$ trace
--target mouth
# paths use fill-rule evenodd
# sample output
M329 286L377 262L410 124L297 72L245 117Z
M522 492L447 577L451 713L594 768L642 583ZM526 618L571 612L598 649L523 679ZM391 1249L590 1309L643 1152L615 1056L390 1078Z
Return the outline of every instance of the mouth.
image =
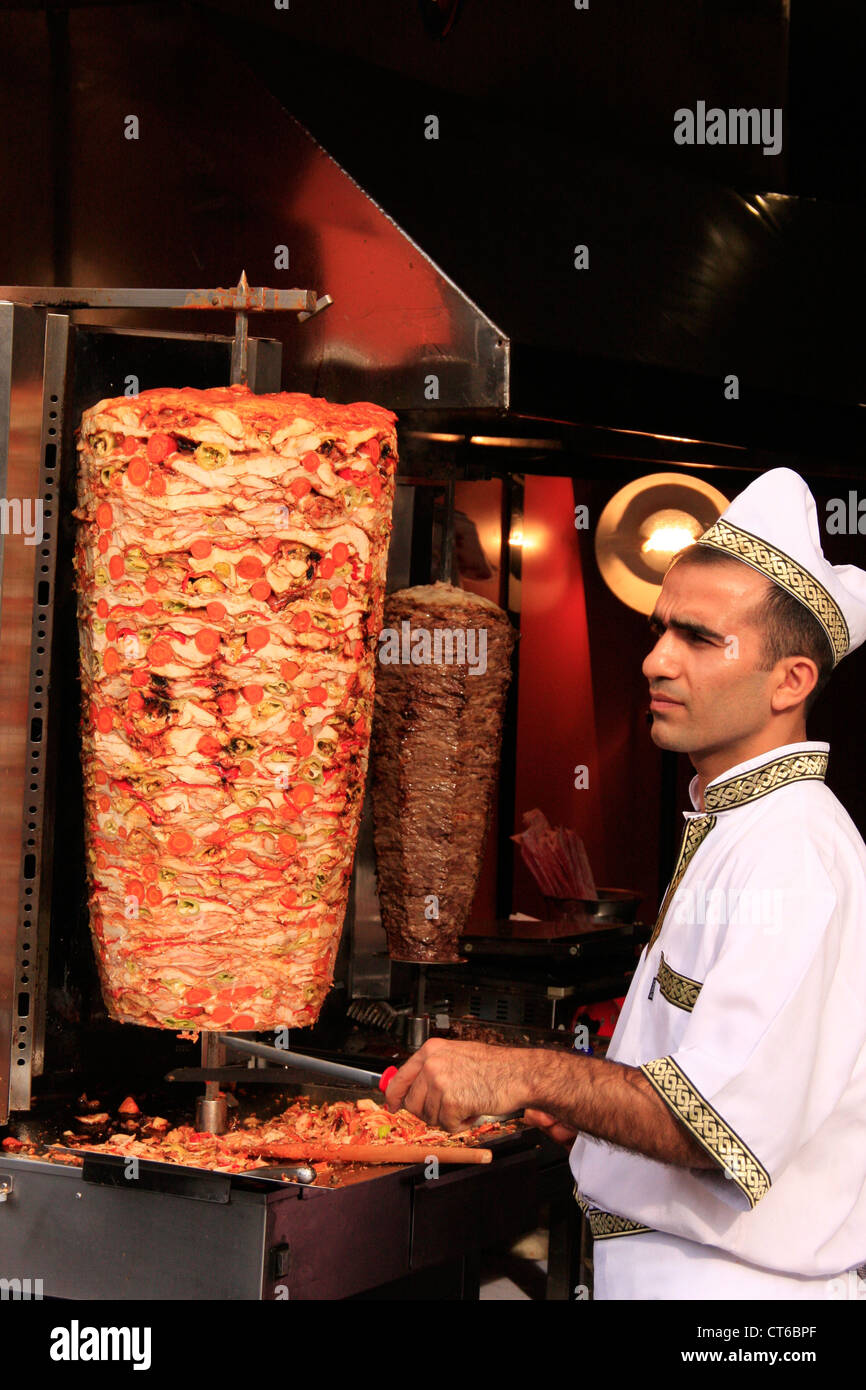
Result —
M661 712L682 706L682 702L670 699L656 694L651 694L650 708L655 711Z

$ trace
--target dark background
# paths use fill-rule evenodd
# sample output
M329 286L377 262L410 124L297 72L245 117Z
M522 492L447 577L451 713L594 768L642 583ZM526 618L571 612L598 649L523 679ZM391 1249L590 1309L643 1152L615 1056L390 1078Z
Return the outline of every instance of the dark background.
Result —
M514 341L516 411L607 430L642 429L739 446L730 474L710 478L731 496L759 470L784 461L801 468L821 497L842 495L863 480L863 244L862 93L864 7L839 0L681 0L677 3L599 3L577 12L569 0L464 0L444 40L424 20L435 5L414 0L291 0L287 11L261 0L206 4L0 5L0 284L229 285L244 267L252 284L304 284L305 231L291 222L294 170L281 156L290 112ZM578 576L589 636L601 803L573 801L572 824L596 844L600 878L656 898L672 848L672 807L662 801L659 759L645 728L645 620L623 608L604 587L584 534ZM829 781L866 831L861 743L862 653L840 669L810 723L810 736L834 742ZM701 99L709 105L784 108L782 153L770 159L752 146L675 146L672 113ZM567 460L594 517L624 480L659 468L621 438L614 458L583 443ZM572 755L541 737L521 748L515 827ZM539 665L521 667L520 708L542 711L547 694ZM832 562L863 563L861 536L827 539ZM741 374L743 409L719 405L718 380L728 370ZM292 333L277 316L263 317L254 330L283 339L291 366ZM595 274L575 276L571 248L589 243ZM294 268L282 277L273 268L273 246L290 241ZM574 565L564 542L550 550L547 567ZM140 140L122 138L128 113L140 117ZM388 405L387 379L375 379L368 392ZM425 118L439 117L440 139L424 140ZM681 450L673 467L707 467ZM690 769L681 759L679 807ZM529 468L543 477L550 467L539 457ZM112 322L153 322L128 312ZM557 689L556 700L574 702L574 690ZM201 330L181 314L171 326Z

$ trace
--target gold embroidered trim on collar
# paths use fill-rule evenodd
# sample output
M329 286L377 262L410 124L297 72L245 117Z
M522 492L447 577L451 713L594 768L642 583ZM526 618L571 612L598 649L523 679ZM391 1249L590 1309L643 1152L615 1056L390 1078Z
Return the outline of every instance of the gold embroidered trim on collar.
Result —
M698 982L675 971L666 961L662 951L657 975L660 991L665 998L673 1005L686 1011L692 1012L702 986L702 982Z
M763 540L721 518L699 538L697 543L735 556L773 581L805 605L820 624L827 636L834 655L834 666L846 654L850 641L849 629L843 614L830 594L813 575L789 556Z
M646 949L647 958L660 932L667 912L674 895L685 873L691 859L704 838L716 823L716 815L697 815L686 821L678 859L673 876L667 890Z
M685 1074L669 1056L645 1063L640 1067L660 1096L703 1148L716 1160L724 1171L746 1195L752 1208L769 1191L771 1180L767 1171L739 1137L697 1090Z
M653 1229L640 1223L591 1207L575 1185L574 1193L575 1199L588 1219L592 1236L595 1240L606 1239L618 1236L652 1232Z
M802 780L824 780L828 763L828 752L813 751L786 754L757 768L734 776L724 781L712 784L705 789L704 800L706 809L715 812L756 800L783 786Z

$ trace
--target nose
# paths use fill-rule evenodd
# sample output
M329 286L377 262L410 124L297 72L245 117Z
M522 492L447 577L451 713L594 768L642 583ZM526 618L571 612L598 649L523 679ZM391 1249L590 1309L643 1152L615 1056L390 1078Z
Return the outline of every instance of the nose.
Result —
M672 679L677 676L679 669L675 646L670 630L660 635L642 664L642 673L651 684L654 680L663 679Z

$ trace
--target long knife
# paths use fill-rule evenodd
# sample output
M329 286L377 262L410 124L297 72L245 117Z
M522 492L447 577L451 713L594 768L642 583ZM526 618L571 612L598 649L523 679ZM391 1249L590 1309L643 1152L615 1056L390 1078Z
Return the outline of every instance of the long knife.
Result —
M226 1033L217 1033L217 1039L228 1048L244 1054L263 1058L275 1064L330 1076L360 1086L386 1092L392 1078L397 1074L398 1067L391 1065L382 1073L372 1072L282 1049L238 1038Z

